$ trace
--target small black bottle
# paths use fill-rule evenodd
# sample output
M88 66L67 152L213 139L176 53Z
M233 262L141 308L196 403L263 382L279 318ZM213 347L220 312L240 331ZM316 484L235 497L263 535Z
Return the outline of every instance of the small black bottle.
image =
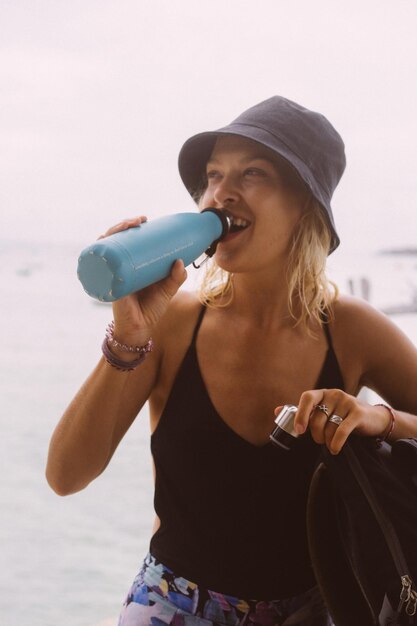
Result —
M296 406L290 405L284 405L275 420L276 426L270 435L270 440L276 445L286 450L287 451L291 449L299 435L294 429L294 418L298 409Z

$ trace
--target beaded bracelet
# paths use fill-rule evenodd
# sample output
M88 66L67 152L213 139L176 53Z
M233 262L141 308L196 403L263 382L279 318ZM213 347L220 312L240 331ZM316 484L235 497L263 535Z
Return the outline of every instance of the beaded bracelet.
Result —
M145 360L148 353L152 351L153 347L153 342L151 338L148 341L144 346L129 346L124 344L120 344L113 336L114 328L114 322L112 322L107 326L106 335L102 344L102 353L107 363L113 367L121 371L131 371L135 369ZM129 362L120 359L112 353L109 347L109 343L125 352L133 353L133 352L139 355L137 359Z
M106 329L106 339L109 345L119 349L119 350L124 351L130 353L138 353L143 354L152 351L153 347L153 343L151 337L147 343L142 346L131 346L118 342L114 337L114 330L115 324L113 319L108 325Z
M378 403L380 404L376 404L373 406L379 406L383 407L389 411L391 419L390 423L385 434L380 436L381 437L377 437L377 442L381 443L387 440L393 432L395 424L395 414L392 408L384 404Z

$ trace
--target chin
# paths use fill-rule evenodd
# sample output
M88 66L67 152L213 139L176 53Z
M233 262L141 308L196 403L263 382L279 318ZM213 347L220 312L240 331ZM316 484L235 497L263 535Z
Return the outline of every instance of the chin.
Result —
M224 271L235 274L250 271L254 268L248 267L248 264L241 261L239 262L236 258L232 258L232 256L216 253L214 259L218 267Z

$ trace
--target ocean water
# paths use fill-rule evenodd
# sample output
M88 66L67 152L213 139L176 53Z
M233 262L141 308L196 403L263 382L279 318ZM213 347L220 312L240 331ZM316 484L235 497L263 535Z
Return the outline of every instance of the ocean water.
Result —
M152 496L151 461L148 449L148 415L145 408L121 444L106 472L84 491L66 498L56 496L46 483L44 471L49 439L55 425L67 404L100 356L100 346L105 326L111 318L110 306L95 304L82 290L75 274L78 248L68 246L3 244L0 248L0 279L3 286L2 323L3 331L0 369L1 425L1 496L0 535L1 539L0 600L0 623L9 626L92 626L106 618L117 615L125 594L146 551L152 523Z
M84 491L66 498L56 496L45 482L44 471L49 439L53 429L63 411L100 356L100 347L105 327L111 317L111 307L93 302L83 291L76 277L76 261L80 247L75 245L34 244L0 241L0 280L3 295L1 311L2 355L0 362L1 431L0 446L1 479L0 552L0 624L10 626L94 626L104 622L115 625L123 599L147 549L153 520L151 460L149 450L148 411L145 407L120 445L105 473ZM417 257L355 256L347 263L330 262L331 274L339 283L343 291L354 290L359 293L366 278L370 281L370 300L379 307L410 303L415 295L417 280ZM404 314L392 318L417 342L417 314Z

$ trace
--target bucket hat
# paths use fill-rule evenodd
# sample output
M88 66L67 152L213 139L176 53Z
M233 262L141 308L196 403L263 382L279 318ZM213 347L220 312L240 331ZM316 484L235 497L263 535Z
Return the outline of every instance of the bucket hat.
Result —
M204 178L206 164L218 137L224 135L235 135L252 140L268 148L291 165L322 207L332 234L330 253L336 249L340 242L335 226L331 203L333 193L343 173L346 163L343 141L339 134L325 117L281 96L274 96L245 111L229 124L217 130L200 133L189 138L184 144L180 152L178 161L180 176L191 196L199 189Z

